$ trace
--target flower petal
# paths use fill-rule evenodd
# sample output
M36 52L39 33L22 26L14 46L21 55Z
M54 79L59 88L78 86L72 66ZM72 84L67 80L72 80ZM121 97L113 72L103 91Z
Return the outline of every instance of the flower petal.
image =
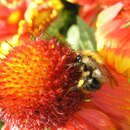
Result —
M110 118L106 115L100 111L95 109L84 109L86 108L83 109L79 112L77 113L85 120L90 124L92 125L90 126L93 126L97 129L103 130L107 130L109 127L109 130L116 130L116 129Z
M18 1L18 3L19 4L12 7L11 5L12 8L10 8L6 5L4 5L0 4L0 30L3 30L0 33L0 39L4 39L10 37L16 33L17 33L18 25L19 22L22 18L23 20L25 10L26 8L26 3L25 1L21 2L20 1L20 5Z
M112 21L107 24L106 24L100 28L98 28L96 33L96 37L98 44L98 49L101 55L104 59L107 64L108 64L118 72L123 74L124 75L128 77L130 77L130 52L129 54L130 48L130 37L129 39L130 32L130 28L125 28L123 27L126 22L127 24L127 20L123 19L119 19Z
M97 44L98 50L101 55L104 59L104 61L118 72L123 74L124 75L128 77L130 77L130 62L129 57L130 59L130 52L129 54L130 48L130 39L129 37L130 33L130 29L128 23L129 22L128 17L122 16L118 11L120 11L120 8L117 12L117 14L115 13L117 15L113 15L112 19L108 20L103 16L101 11L101 14L98 16L101 16L101 17L98 18L97 24L100 23L102 23L101 26L97 26L96 34ZM119 4L117 4L110 7L105 10L106 11L105 16L108 16L109 12L110 14L109 9L111 9L117 5ZM105 23L100 21L102 21L102 19L105 19L106 21ZM122 10L121 13L123 13Z
M113 71L111 71L113 75L114 76L116 81L118 82L118 86L109 86L111 85L107 83L105 84L104 85L101 90L92 95L92 103L96 105L96 106L100 108L100 110L106 113L111 117L112 117L117 124L118 128L122 129L120 128L124 127L121 125L123 125L129 128L130 130L130 125L129 127L130 121L130 86L129 88L130 84L127 81L127 79L117 73Z
M123 3L120 2L104 10L98 15L97 26L98 27L99 27L108 22L115 18L117 15L118 13L119 15L119 13L123 7Z

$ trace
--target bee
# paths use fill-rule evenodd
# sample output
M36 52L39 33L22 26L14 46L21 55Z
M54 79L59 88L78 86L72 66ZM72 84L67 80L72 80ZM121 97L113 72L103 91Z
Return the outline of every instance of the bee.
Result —
M93 51L86 50L84 51L78 52L76 58L75 62L71 65L73 66L77 66L80 67L81 76L77 83L77 85L69 89L68 92L79 89L83 91L84 92L90 92L99 90L101 88L105 81L108 81L111 85L116 84L116 81L113 77L113 76L109 71L103 61L102 57L97 53Z

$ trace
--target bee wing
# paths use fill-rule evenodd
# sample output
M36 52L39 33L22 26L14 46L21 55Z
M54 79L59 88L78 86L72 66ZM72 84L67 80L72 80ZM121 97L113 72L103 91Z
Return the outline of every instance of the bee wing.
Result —
M100 69L102 72L106 80L107 82L108 80L108 84L109 83L111 87L116 86L118 86L118 82L117 81L110 71L109 70L105 64L101 64L103 65L100 65Z

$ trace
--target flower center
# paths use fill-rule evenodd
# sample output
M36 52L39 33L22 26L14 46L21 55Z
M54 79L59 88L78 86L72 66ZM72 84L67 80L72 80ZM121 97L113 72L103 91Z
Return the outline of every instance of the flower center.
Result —
M76 85L78 80L80 76L80 69L77 67L69 67L69 65L74 63L76 56L75 52L74 52L69 48L63 44L61 44L54 39L46 41L39 41L21 45L15 48L1 61L0 66L1 66L0 71L1 72L0 77L0 106L1 110L0 114L5 123L13 129L13 127L17 127L21 129L27 128L30 129L32 128L41 129L44 127L59 127L64 125L74 112L78 111L80 107L79 107L83 97L81 90L73 91L67 94L68 89Z

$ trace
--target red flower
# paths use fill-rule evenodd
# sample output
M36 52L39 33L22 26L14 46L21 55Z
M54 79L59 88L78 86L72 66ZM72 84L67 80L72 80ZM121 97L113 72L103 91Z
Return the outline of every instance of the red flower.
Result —
M87 4L81 7L79 13L80 16L85 20L87 24L91 25L95 24L96 18L101 9L97 4L98 3L93 3L91 4Z
M99 91L91 93L90 102L85 102L84 98L88 95L79 90L71 92L67 95L66 93L70 87L76 86L80 76L79 68L75 66L71 68L69 66L75 62L76 53L69 48L64 44L59 43L56 39L46 40L38 40L34 42L26 41L21 43L16 47L12 46L12 44L8 43L8 53L1 59L0 66L0 115L1 119L5 122L4 130L14 129L27 130L41 130L46 127L48 127L52 130L110 130L130 130L130 91L129 84L126 79L122 74L122 72L119 73L118 69L120 69L109 63L112 61L118 65L122 62L123 58L117 61L118 54L124 55L128 55L129 48L127 48L129 46L129 42L121 42L122 41L130 41L126 33L130 34L129 33L128 28L123 28L127 25L121 23L126 23L126 19L120 20L119 17L113 21L122 8L122 4L117 4L114 8L114 13L109 17L101 22L101 24L98 20L97 39L100 42L105 43L99 49L110 72L111 72L116 81L117 81L118 85L112 86L106 81L105 83ZM109 37L115 38L114 41L121 41L119 42L106 42ZM120 33L124 30L124 34L120 35L114 32L116 28ZM111 52L116 54L107 60L107 56L112 53ZM121 70L124 69L128 73L128 69L125 69L126 65L121 65L123 66ZM108 28L112 25L116 25L112 28ZM106 15L100 15L99 18L100 18ZM103 28L105 30L102 32ZM118 35L120 36L118 40ZM109 26L109 22L111 23ZM103 41L105 38L105 42ZM125 45L127 43L127 47Z
M89 5L97 2L97 0L74 0L76 3L80 3L78 4L85 6L83 5L88 5L89 3Z
M128 9L129 8L130 10L130 1L128 0L97 0L99 3L100 4L103 6L111 6L115 4L120 2L124 4L126 10L126 7Z
M128 0L73 0L76 2L84 6L85 5L90 4L88 5L95 3L101 6L102 7L107 7L108 5L108 7L120 2L123 3L124 7L125 5L125 10L126 8L129 9L130 9L130 1Z
M49 127L53 130L94 130L98 129L103 130L129 130L130 128L129 124L130 110L130 103L129 101L130 97L130 93L129 84L125 78L121 75L114 71L109 67L108 67L115 79L119 82L118 86L112 87L107 81L99 91L91 94L91 102L85 102L84 98L89 95L84 95L80 90L71 92L67 96L66 93L69 88L77 84L77 82L80 76L79 68L75 66L71 69L68 65L75 63L76 53L66 46L56 41L56 39L51 39L53 40L41 41L39 40L34 42L26 43L28 44L23 43L17 47L13 48L7 56L1 61L0 66L1 75L0 73L0 107L1 109L0 114L1 118L5 123L4 130L14 129L18 129L23 130L23 129L32 130L40 130L45 127Z
M47 127L57 128L65 124L66 122L73 113L79 110L79 105L82 99L83 95L80 91L73 92L67 95L66 96L67 89L75 85L80 75L79 69L76 67L70 68L69 65L74 62L76 55L71 49L53 39L48 41L38 41L20 45L20 46L14 48L6 57L6 58L1 61L0 66L1 66L0 71L1 72L0 79L0 89L1 93L0 95L1 99L0 104L1 111L0 112L0 116L9 127L11 129L17 127L21 129L34 129L38 130Z
M75 0L75 2L81 5L82 5L80 9L80 12L79 13L81 17L85 20L87 24L94 25L92 24L96 22L96 18L98 15L100 11L104 10L104 8L107 8L113 5L118 4L122 4L123 6L123 8L120 13L120 17L124 17L130 19L130 1L128 0ZM109 16L110 15L112 14L108 14L108 18Z
M96 105L100 111L105 112L109 117L116 127L116 130L129 130L130 128L130 101L129 103L130 95L130 85L125 77L124 77L118 73L111 71L115 79L116 80L118 85L116 86L110 86L110 84L105 83L103 87L102 85L102 89L95 94L93 94L92 103Z
M81 5L80 12L79 10L79 15L85 20L87 24L92 25L94 22L95 24L96 17L99 12L101 9L97 1L98 0L75 0L75 2Z

